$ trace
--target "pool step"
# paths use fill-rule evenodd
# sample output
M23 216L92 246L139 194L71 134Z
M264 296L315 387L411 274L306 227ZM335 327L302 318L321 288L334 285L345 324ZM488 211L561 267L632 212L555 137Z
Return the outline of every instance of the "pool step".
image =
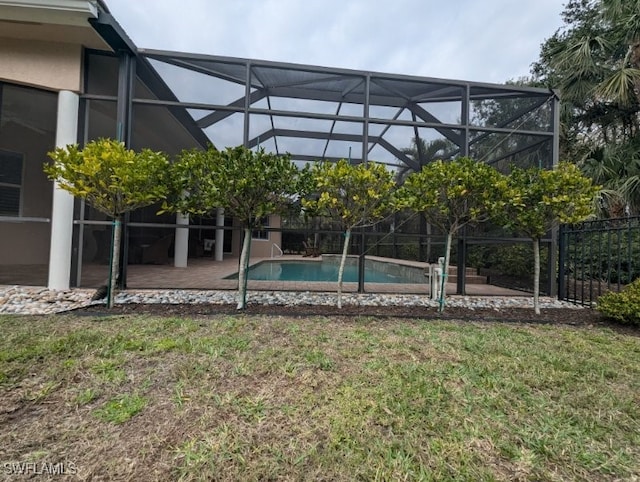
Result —
M466 284L488 284L487 276L483 276L478 274L477 268L467 267L465 271L465 280ZM449 274L447 282L451 283L457 283L458 277L458 273L457 266L449 266L448 272Z

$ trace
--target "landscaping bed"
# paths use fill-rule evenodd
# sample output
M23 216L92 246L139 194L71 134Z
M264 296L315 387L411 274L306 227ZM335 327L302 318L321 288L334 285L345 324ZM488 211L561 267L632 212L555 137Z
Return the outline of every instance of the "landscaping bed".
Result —
M640 335L640 327L619 325L606 319L595 309L583 308L555 308L543 309L538 317L531 308L522 308L504 307L499 309L489 308L480 308L446 307L444 313L438 313L437 308L417 306L361 306L347 305L340 309L334 306L318 305L298 305L294 306L251 304L244 310L238 311L234 305L226 304L193 304L131 303L115 305L113 309L108 310L102 305L94 305L70 312L79 315L145 314L156 316L194 316L199 317L226 314L266 315L270 316L299 317L319 316L345 318L356 317L397 318L412 319L441 320L483 321L514 323L553 324L586 327L606 327L626 333Z

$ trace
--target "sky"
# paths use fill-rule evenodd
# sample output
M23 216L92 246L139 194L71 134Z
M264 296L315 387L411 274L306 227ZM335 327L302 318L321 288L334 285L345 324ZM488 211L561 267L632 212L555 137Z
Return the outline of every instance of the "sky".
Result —
M528 75L531 63L538 59L541 44L561 26L562 0L392 0L105 0L112 14L138 47L363 70L378 72L495 83L500 83Z

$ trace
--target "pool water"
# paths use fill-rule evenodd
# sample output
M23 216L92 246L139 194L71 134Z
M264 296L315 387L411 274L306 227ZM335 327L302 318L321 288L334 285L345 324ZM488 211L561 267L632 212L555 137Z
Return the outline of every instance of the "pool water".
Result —
M285 281L337 282L339 266L337 263L330 263L319 261L264 261L251 267L249 271L248 280ZM365 282L372 283L413 283L414 281L365 267ZM345 265L343 276L343 282L358 282L358 265ZM228 279L238 279L238 273L228 277Z

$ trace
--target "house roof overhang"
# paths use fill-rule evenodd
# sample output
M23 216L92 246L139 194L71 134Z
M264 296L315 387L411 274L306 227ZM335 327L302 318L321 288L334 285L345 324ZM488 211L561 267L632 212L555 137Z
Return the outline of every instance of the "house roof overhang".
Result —
M89 48L98 49L108 49L109 47L90 25L89 21L98 18L100 11L100 4L94 0L0 0L0 36L26 40L79 44Z

